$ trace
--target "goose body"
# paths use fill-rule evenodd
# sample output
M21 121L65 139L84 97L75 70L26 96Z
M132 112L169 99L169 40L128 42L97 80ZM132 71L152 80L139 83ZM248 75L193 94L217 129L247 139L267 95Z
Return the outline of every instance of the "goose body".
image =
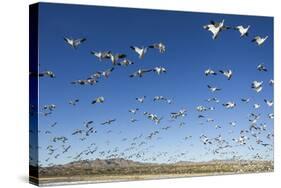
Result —
M208 69L204 71L204 73L206 76L211 75L217 75L215 71L209 68Z
M253 89L258 93L262 90L263 86L262 88L263 81L253 81L251 85L252 90Z
M228 109L231 109L235 107L236 105L236 103L231 101L228 102L223 104L224 107Z
M166 73L167 72L165 68L163 67L156 67L152 70L155 72L159 75L163 73Z
M138 70L129 76L132 77L143 77L144 74L153 71L150 69L140 69Z
M229 80L231 79L233 74L232 70L224 70L226 71L221 70L218 72L222 73L226 78L227 76L228 81Z
M244 27L241 25L237 26L234 28L239 31L240 35L240 37L248 36L248 31L250 27L250 25L246 26L248 27Z
M270 107L272 107L274 103L273 104L273 100L270 100L264 99L264 102Z
M255 36L257 37L253 37L255 38L251 41L254 42L259 46L260 46L267 40L268 36L266 36L263 38L260 36Z
M92 104L100 103L104 103L105 100L103 96L99 96L101 97L98 97L92 101Z
M149 48L153 48L158 49L160 53L164 53L166 51L166 47L163 43L159 42L161 43L156 43L152 45L149 46Z
M222 89L215 87L213 87L209 85L207 85L207 86L211 92L221 91L220 90Z
M267 72L267 68L263 65L265 64L260 64L257 66L257 70L261 72Z
M138 102L143 103L146 97L147 96L143 96L141 97L137 97L136 99Z
M228 29L230 28L226 26L224 26L224 20L221 21L223 22L217 22L219 23L212 21L211 22L211 23L204 26L202 27L205 29L211 32L212 34L212 38L213 40L217 38L219 33L223 30Z
M112 51L106 51L102 52L102 51L97 52L95 51L91 51L91 55L92 54L98 58L100 62L101 61L104 59L108 58L110 56L111 52Z
M139 58L139 59L143 59L144 56L147 52L148 48L146 47L142 47L140 48L136 46L131 46L130 48L136 52L138 54Z
M86 38L72 39L73 38L64 37L65 42L70 46L75 49L77 49L77 47L81 44L86 41Z

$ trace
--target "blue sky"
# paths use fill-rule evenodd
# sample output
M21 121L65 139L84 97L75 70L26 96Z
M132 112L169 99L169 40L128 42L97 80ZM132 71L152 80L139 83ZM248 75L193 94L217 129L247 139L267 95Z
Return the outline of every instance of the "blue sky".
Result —
M152 158L161 152L168 152L168 156L172 157L181 152L188 152L185 157L176 157L176 161L193 159L200 161L228 158L232 155L216 156L211 154L206 155L207 148L212 146L204 146L200 141L199 137L202 133L212 138L220 134L233 145L236 144L230 139L239 137L240 130L249 128L248 114L254 112L263 115L258 123L267 123L267 130L259 136L267 143L272 141L265 139L266 134L273 132L273 121L267 118L267 114L274 111L263 102L264 99L273 99L273 88L268 85L268 81L273 78L273 17L246 16L232 15L134 9L54 4L48 4L42 3L39 9L39 53L40 71L51 70L56 74L56 78L39 78L39 107L49 104L56 104L56 108L52 114L48 116L39 115L39 147L39 159L43 165L50 163L66 163L74 160L70 157L86 149L92 143L97 143L98 153L90 156L83 156L83 159L100 157L98 152L118 147L120 151L126 149L133 141L121 141L124 137L131 139L136 136L143 134L139 141L144 141L148 144L137 150L145 152L145 158ZM115 53L124 53L136 64L125 67L116 67L108 79L101 79L97 85L71 85L70 81L87 78L90 74L113 67L109 61L99 62L97 58L90 54L90 50L101 51L110 50ZM210 20L221 21L223 18L227 26L251 25L249 37L240 39L238 31L231 30L223 31L215 41L211 37L211 33L203 29L203 25L208 24ZM129 47L132 45L145 46L162 41L166 46L166 52L162 54L152 48L141 61ZM76 129L84 128L82 123L87 120L93 120L95 129L99 132L90 136L84 141L80 141L78 136L70 135ZM256 150L252 152L247 150L247 146L242 146L231 149L246 158L257 153L269 153L268 159L272 159L272 152L266 152L266 148L255 143L255 139L251 137L248 144L255 146ZM140 68L152 68L160 65L167 69L167 73L159 76L153 73L149 73L142 78L129 78L130 74ZM71 150L56 159L52 157L61 151L61 144L52 143L51 139L56 136L66 136L69 140L67 145L72 144ZM232 79L228 80L221 75L205 77L204 72L208 67L217 70L231 69L234 73ZM214 119L216 123L208 123L204 120L197 119L198 113L195 108L199 105L208 106L214 106L216 110L201 113ZM85 37L88 39L77 50L70 48L63 40L64 36L76 38ZM187 116L173 122L169 121L169 114L182 108L188 109ZM165 119L157 126L143 115L144 111L155 113ZM260 48L250 41L256 35L269 36L268 40ZM261 93L254 92L250 87L253 80L264 81L264 87ZM150 140L144 139L149 133L170 125L172 128L157 135L155 139ZM172 99L174 103L153 102L153 96L162 95ZM226 110L221 104L228 101L235 101L237 105L236 109ZM90 101L99 96L105 96L105 103L92 105ZM207 88L208 84L222 88L220 92L214 94L209 92ZM54 155L48 156L46 148L50 144L57 148ZM211 97L217 97L222 102L218 104L208 103L204 100ZM260 72L255 69L261 62L268 68L268 72ZM111 125L103 127L100 123L113 118L118 120ZM74 107L68 104L69 100L79 98L80 102ZM148 96L143 104L138 103L134 98L144 96ZM140 108L139 112L134 116L127 111L133 108ZM244 104L239 100L243 97L252 99L249 104ZM233 129L227 124L231 121L237 121L237 126ZM156 162L166 162L169 157L163 158L157 157ZM261 104L261 108L256 110L252 109L255 102ZM191 141L184 141L184 136L192 135ZM133 117L139 120L133 124L129 120ZM177 127L181 121L187 124L181 128ZM214 129L215 124L221 125L221 129ZM50 125L55 122L59 123L51 129ZM50 130L52 134L44 134L45 130ZM52 158L47 162L43 161L48 157ZM109 129L113 133L106 134ZM234 133L228 134L231 129Z

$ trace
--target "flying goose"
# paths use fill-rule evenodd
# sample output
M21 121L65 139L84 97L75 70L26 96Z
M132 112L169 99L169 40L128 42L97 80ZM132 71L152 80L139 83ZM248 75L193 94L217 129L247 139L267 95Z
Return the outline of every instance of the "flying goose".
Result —
M234 108L236 105L236 103L231 101L228 102L223 104L222 104L225 108L230 109Z
M84 85L88 84L93 85L99 82L97 81L99 80L97 80L93 78L89 78L91 79L80 80L76 80L71 82L71 84L75 84Z
M151 72L153 70L151 69L140 69L138 70L129 76L132 77L143 77L144 74L148 72Z
M222 89L215 87L213 87L209 85L207 85L207 86L211 92L220 91Z
M242 98L241 101L247 103L251 102L250 101L250 98Z
M54 104L50 104L48 105L44 105L43 109L46 110L53 111L56 107L56 105Z
M75 100L71 100L70 99L69 104L75 106L77 102L78 104L79 100L80 99L73 99Z
M215 97L211 98L209 98L205 101L209 102L213 102L212 101L216 103L219 103L220 102L219 99L218 99Z
M140 59L142 59L147 51L149 49L146 47L141 47L141 48L134 46L129 47L136 52L139 56Z
M207 111L208 108L205 107L200 105L201 106L197 106L196 109L198 112L202 112Z
M156 67L152 70L155 72L159 75L163 73L166 73L168 71L163 67Z
M269 82L269 85L272 86L274 85L274 80L272 78Z
M270 100L264 99L264 102L270 107L274 106L273 105L273 100Z
M138 120L133 118L132 118L129 120L133 123L134 123Z
M103 103L105 100L103 96L99 96L101 97L98 97L92 101L92 104L101 103Z
M187 110L185 109L180 109L180 111L178 112L172 112L171 115L172 120L173 119L177 119L178 117L182 117L186 116L186 114Z
M135 114L136 114L136 112L140 109L138 108L134 109L130 109L129 112Z
M257 66L257 70L261 72L266 72L267 70L267 68L263 65L265 64L260 64Z
M45 71L38 74L39 77L44 77L44 76L52 78L55 78L55 74L51 71Z
M166 49L165 45L164 44L160 42L161 43L156 43L152 45L149 46L149 48L153 48L158 49L160 53L164 53Z
M233 122L229 122L229 125L233 127L237 126L236 125L236 121L231 121Z
M228 81L229 80L231 79L233 74L232 70L224 70L226 71L220 70L219 72L223 74L223 75L227 77Z
M249 25L246 27L245 28L241 25L238 26L237 27L236 25L235 30L238 30L240 34L240 37L247 36L248 36L248 31L250 27L250 25Z
M253 81L251 85L252 90L253 89L258 93L262 90L263 86L262 88L263 81Z
M117 64L117 65L124 66L132 65L135 63L127 59L124 59L124 60L118 63Z
M86 38L72 39L73 38L64 37L65 42L72 47L72 48L77 49L77 47L81 44L86 41Z
M121 59L125 58L127 56L124 54L115 54L109 53L106 57L107 59L108 57L111 61L113 65L116 65L118 60Z
M141 97L137 97L136 99L138 102L143 103L146 97L147 96L143 96Z
M206 76L211 75L217 75L217 73L213 70L209 68L208 69L204 71L204 73Z
M107 51L101 52L102 51L97 52L95 51L91 51L90 53L97 57L99 60L99 61L103 61L102 60L107 58L111 55L108 54L111 54L111 51Z
M255 104L253 105L254 109L256 109L260 108L261 105L259 104Z
M219 33L223 30L228 29L231 27L224 26L224 20L222 20L222 22L217 23L213 21L211 21L211 23L207 25L204 25L203 28L209 31L213 34L212 37L213 40L217 38Z
M99 70L97 73L105 77L106 78L108 78L114 69L114 67L111 68L104 71L99 72Z
M268 116L270 119L274 119L274 115L275 114L271 113L269 114L268 115Z
M155 96L153 100L154 101L165 100L167 99L163 96Z
M267 40L268 36L266 36L263 38L259 36L258 36L254 37L255 38L251 41L253 42L256 42L258 46L260 46Z
M117 120L115 119L111 119L104 122L100 124L102 125L109 125Z
M93 124L93 121L86 121L88 122L84 122L84 126L87 128L90 128L90 125Z

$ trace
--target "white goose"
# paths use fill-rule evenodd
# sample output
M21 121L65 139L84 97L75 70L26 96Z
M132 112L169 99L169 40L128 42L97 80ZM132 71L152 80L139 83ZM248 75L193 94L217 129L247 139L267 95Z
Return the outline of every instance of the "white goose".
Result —
M258 93L262 90L263 86L262 88L263 81L253 81L251 85L252 90L253 89Z
M217 75L215 71L209 68L208 69L204 71L204 73L206 76L211 75Z
M248 36L248 31L250 27L250 25L249 25L246 27L245 28L241 25L237 26L234 28L240 32L240 37L247 36Z
M111 54L111 51L107 51L103 52L99 51L101 52L91 51L91 54L95 55L99 60L99 61L103 61L101 60L109 57L109 54Z
M222 89L215 87L213 87L209 85L207 85L207 86L211 92L221 91L220 90Z
M250 98L242 98L241 101L247 103L251 102L250 101Z
M105 57L109 59L110 59L113 65L116 65L118 60L121 59L125 58L127 56L124 54L114 54L110 53Z
M118 65L123 66L133 65L135 63L127 59L125 59L120 62L116 64Z
M66 37L64 37L65 42L72 47L72 48L77 49L77 47L81 44L86 41L86 38L74 39Z
M166 47L163 43L159 42L161 43L156 43L152 45L149 46L149 48L153 48L158 49L160 53L164 53L166 51Z
M217 38L219 33L223 30L225 29L229 29L229 27L225 26L224 25L224 20L222 20L222 22L217 23L213 21L210 22L212 23L204 26L203 27L203 28L209 31L213 34L212 37L213 40Z
M272 78L269 82L269 85L272 86L274 85L274 80Z
M254 109L256 109L260 108L261 105L259 104L255 104L253 105Z
M146 53L148 48L146 47L142 47L140 48L136 46L131 46L130 48L136 52L139 56L140 59L142 59Z
M264 99L264 102L270 107L272 107L274 103L273 104L273 100L270 100Z
M229 109L233 109L236 105L236 103L231 101L228 102L223 104L222 104L225 108Z
M232 70L224 70L226 71L220 70L219 72L223 74L223 75L227 77L228 81L229 80L231 79L233 74Z
M92 101L92 104L100 103L104 103L105 99L103 96L99 96L101 97L98 97Z
M268 36L266 36L263 38L259 36L255 36L257 37L253 37L255 38L251 41L257 43L258 46L260 46L267 40Z
M163 73L166 73L168 71L163 67L156 67L152 70L155 72L159 75Z
M143 96L141 97L137 97L136 99L138 102L143 103L146 97L147 96Z
M152 71L152 69L140 69L138 70L129 76L132 77L143 77L144 74Z
M267 69L264 64L260 64L257 66L257 70L262 72L266 72L267 70Z

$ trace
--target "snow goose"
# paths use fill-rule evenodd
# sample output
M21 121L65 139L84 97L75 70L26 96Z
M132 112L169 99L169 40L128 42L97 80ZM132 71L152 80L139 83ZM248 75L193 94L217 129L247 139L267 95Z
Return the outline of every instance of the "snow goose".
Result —
M240 34L240 37L247 36L248 36L248 31L250 27L250 25L249 25L246 27L245 28L241 25L238 26L237 27L236 25L235 30L238 30Z
M132 77L143 77L144 74L152 71L152 69L140 69L138 70L129 76Z
M236 105L236 103L231 101L228 102L223 104L222 104L225 108L229 109L233 109Z
M241 101L247 103L251 102L250 101L250 98L242 98Z
M115 54L109 53L106 57L107 59L108 57L111 61L113 65L116 65L118 60L121 59L125 58L127 56L124 54Z
M109 125L117 120L115 119L111 119L104 122L100 124L102 125Z
M139 56L140 59L142 59L146 53L148 48L146 47L142 47L140 48L136 46L131 46L130 48L136 52Z
M182 117L186 116L186 114L187 110L185 109L180 109L180 111L178 112L172 112L171 115L172 120L173 119L177 119L178 117Z
M213 87L209 85L207 85L207 86L211 92L221 91L220 90L222 89L215 87Z
M141 97L137 97L136 99L138 102L143 103L146 97L147 96L143 96Z
M264 99L264 102L270 107L274 106L273 105L273 100L270 100Z
M72 39L73 38L64 37L65 42L72 47L72 48L77 49L77 47L81 44L86 41L86 38Z
M139 108L135 108L137 109L130 109L129 112L133 114L136 114L137 111L139 111Z
M255 104L253 105L254 109L256 109L260 108L261 105L259 104Z
M78 104L79 100L80 99L73 99L75 100L71 100L70 99L69 104L75 106L77 102Z
M149 48L151 48L158 49L160 53L164 53L166 51L166 47L163 43L159 42L161 43L156 43L152 45L149 46Z
M263 86L262 88L263 81L253 81L251 85L252 90L253 89L258 93L262 90Z
M38 76L41 77L46 77L55 78L55 74L51 71L46 71L39 73ZM32 74L32 73L31 72L31 74Z
M211 75L217 75L217 73L213 70L209 68L208 69L204 71L204 73L206 76Z
M219 33L223 30L228 29L231 27L224 26L224 20L222 20L222 22L217 23L213 21L211 21L211 24L205 25L204 24L203 28L209 31L213 34L212 37L213 40L217 38Z
M214 97L213 98L209 98L205 101L209 102L213 102L218 103L220 102L218 98Z
M227 77L228 81L229 80L231 79L233 74L232 70L224 70L226 71L220 70L219 72L223 74L223 75Z
M268 36L266 36L263 38L260 36L255 36L257 37L253 37L255 38L251 41L257 43L258 46L260 46L267 40Z
M272 86L274 85L274 80L272 78L269 82L269 85Z
M56 107L56 105L54 104L50 104L48 105L44 105L43 109L46 110L53 111Z
M166 73L168 71L163 67L156 67L152 70L155 72L159 75L163 73Z
M132 65L135 63L127 59L125 59L120 62L116 64L120 66L125 66Z
M114 69L114 67L111 68L101 72L96 72L99 74L105 77L106 78L108 78Z
M265 64L260 64L257 66L257 70L261 72L266 72L267 70L267 68L263 65Z
M92 101L92 104L100 103L104 103L105 100L103 96L99 96L101 97L98 97Z
M112 51L108 51L100 52L102 51L97 52L95 51L91 51L90 53L97 57L99 60L99 61L103 61L101 60L108 58L110 56L111 52Z
M268 115L268 116L270 119L274 119L274 115L275 114L271 113L269 114Z

